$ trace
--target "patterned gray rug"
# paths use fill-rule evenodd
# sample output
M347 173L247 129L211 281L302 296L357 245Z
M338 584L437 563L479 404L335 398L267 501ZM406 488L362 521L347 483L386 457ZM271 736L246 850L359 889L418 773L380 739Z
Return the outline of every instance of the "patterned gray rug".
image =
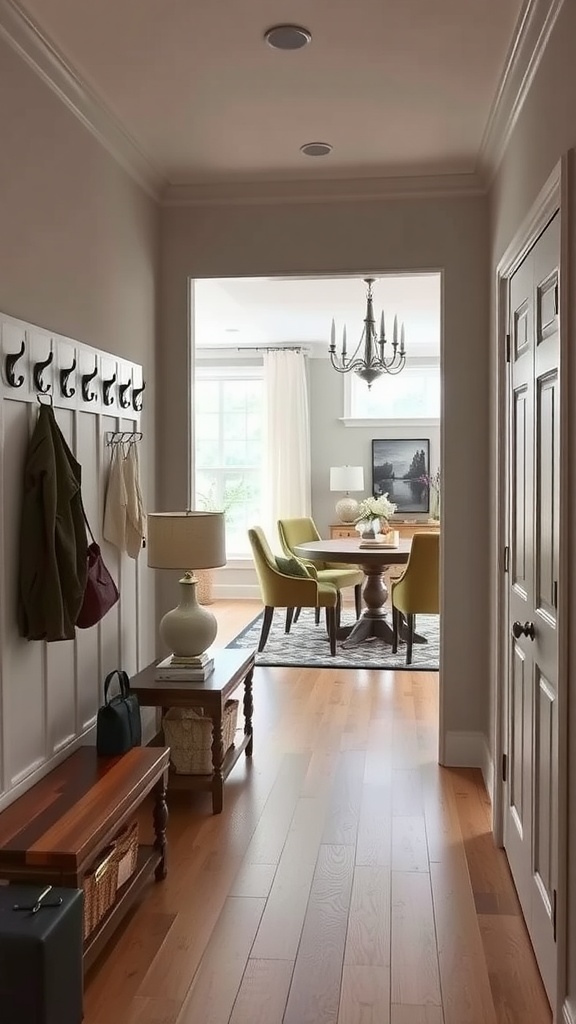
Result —
M392 655L392 648L376 637L350 649L345 649L338 643L336 656L331 657L323 613L320 625L315 626L313 609L303 609L297 623L292 625L290 634L285 634L285 610L279 608L275 613L269 636L264 651L256 654L256 665L275 667L317 667L371 669L407 669L411 671L436 671L439 667L439 617L422 615L416 618L416 631L427 638L427 644L414 644L412 665L405 666L406 648L405 643L400 644L396 655ZM262 613L226 646L236 648L257 648L262 624ZM342 625L354 624L355 618L353 610L345 609L342 614Z

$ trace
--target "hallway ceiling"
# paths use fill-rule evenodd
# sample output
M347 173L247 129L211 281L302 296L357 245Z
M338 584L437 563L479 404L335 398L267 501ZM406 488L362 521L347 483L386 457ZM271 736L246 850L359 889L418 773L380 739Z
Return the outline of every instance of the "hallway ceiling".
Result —
M272 4L267 0L221 0L213 4L193 0L24 0L23 9L84 85L106 106L167 182L185 184L469 173L475 170L482 140L525 0L319 0ZM299 51L273 51L262 39L267 27L287 21L305 26L312 34L312 43ZM309 158L300 153L301 145L318 140L330 142L334 151L326 158Z
M360 338L366 309L366 285L360 277L328 277L324 278L254 278L197 280L194 286L194 329L196 349L241 348L253 346L302 345L314 356L327 358L331 319L335 318L337 330L337 347L340 347L342 327L346 322L349 351L353 351ZM379 324L380 312L384 308L387 339L391 340L394 314L405 323L407 348L410 356L440 358L441 276L437 274L393 275L376 278L373 288L375 317Z

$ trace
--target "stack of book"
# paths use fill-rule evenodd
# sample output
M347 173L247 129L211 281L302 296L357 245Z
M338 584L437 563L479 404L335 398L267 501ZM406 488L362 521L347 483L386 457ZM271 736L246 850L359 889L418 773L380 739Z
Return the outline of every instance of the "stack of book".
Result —
M399 545L399 531L392 530L385 534L380 534L371 540L366 540L362 539L359 545L360 548L369 549L397 549Z
M155 680L160 681L204 682L214 670L214 659L206 653L196 657L186 658L170 656L159 662L156 667Z

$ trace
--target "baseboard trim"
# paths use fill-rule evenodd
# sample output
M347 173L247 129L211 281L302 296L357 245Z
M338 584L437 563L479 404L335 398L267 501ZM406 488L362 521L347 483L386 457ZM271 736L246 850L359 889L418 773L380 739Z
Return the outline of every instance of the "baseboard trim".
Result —
M573 1014L567 999L565 1000L562 1007L562 1024L576 1024L576 1019Z
M486 776L489 772L489 760L485 734L479 731L447 731L445 739L445 743L443 765L447 767L475 767L481 769L486 782Z
M214 584L213 595L215 599L261 600L261 594L259 584L255 583L253 584Z

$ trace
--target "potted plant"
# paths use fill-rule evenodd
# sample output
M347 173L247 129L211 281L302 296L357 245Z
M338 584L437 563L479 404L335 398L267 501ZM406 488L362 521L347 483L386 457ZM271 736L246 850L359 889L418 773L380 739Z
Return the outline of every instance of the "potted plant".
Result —
M226 515L236 505L246 500L250 495L250 487L243 478L233 482L227 482L225 486L223 500L219 502L215 496L215 483L211 484L207 494L197 494L197 504L199 509L203 511L222 511ZM194 571L198 580L197 593L199 603L205 605L213 603L214 569L203 569Z

